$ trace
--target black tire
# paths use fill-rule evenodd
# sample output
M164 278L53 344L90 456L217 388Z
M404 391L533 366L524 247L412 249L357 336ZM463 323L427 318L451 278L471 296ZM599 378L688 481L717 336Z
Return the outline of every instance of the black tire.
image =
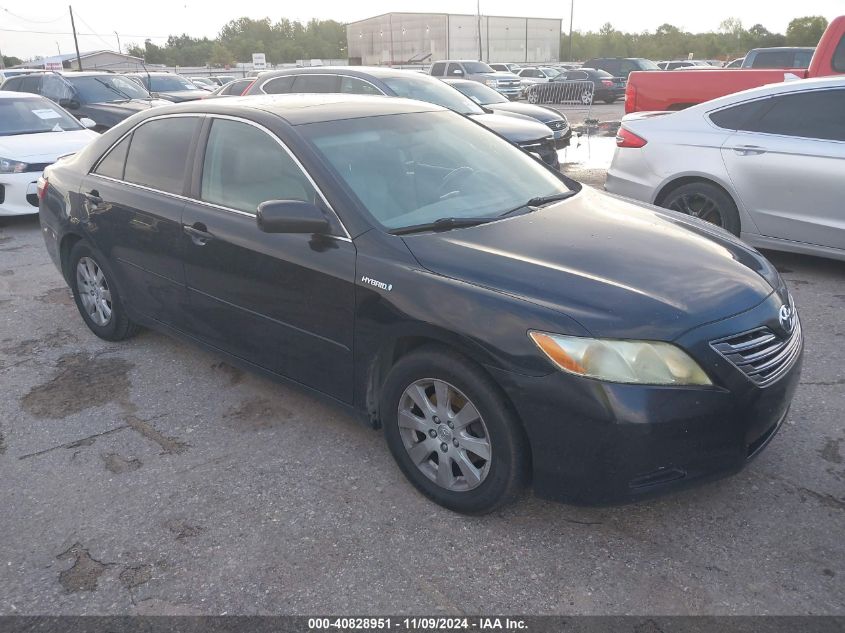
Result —
M712 183L704 182L693 182L674 188L662 197L660 206L694 216L717 225L737 236L741 234L741 223L737 207L731 196L720 187ZM705 201L711 202L715 208L717 216L710 212L705 212Z
M604 103L608 104L609 105L615 103L616 99L614 98L606 98L608 99L604 99Z
M68 277L73 296L80 314L88 327L99 338L110 341L120 341L134 336L139 330L139 326L130 320L122 303L113 272L103 256L98 253L85 241L79 241L73 247L68 259ZM90 258L102 272L110 295L111 313L107 322L103 324L96 323L85 308L82 300L77 273L79 263L82 258Z
M528 477L528 464L527 445L522 428L511 408L497 386L478 366L446 348L430 346L418 350L400 359L387 376L380 395L380 416L388 446L403 473L418 490L435 502L453 511L465 514L485 514L516 499L524 487ZM491 448L491 457L486 475L480 484L471 490L455 491L442 487L427 477L413 461L405 447L398 423L399 407L406 389L417 381L424 379L436 379L449 383L462 393L477 409L483 420Z

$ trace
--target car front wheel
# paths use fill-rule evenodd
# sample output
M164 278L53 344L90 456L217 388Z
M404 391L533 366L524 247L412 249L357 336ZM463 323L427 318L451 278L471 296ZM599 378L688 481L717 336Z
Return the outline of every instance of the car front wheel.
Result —
M400 468L413 485L432 500L454 511L469 514L484 514L515 499L526 481L526 443L518 421L496 385L481 369L458 355L443 349L431 347L415 352L401 359L389 373L382 391L380 411L388 445Z

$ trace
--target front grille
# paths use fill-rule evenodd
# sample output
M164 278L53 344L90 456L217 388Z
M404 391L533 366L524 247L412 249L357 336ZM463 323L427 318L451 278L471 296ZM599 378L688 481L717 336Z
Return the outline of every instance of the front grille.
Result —
M778 335L768 328L764 327L742 334L711 342L711 346L725 358L749 377L755 383L762 386L775 381L792 366L800 353L802 342L802 334L800 320L796 317L793 332L787 336Z
M511 89L520 87L520 81L516 80L498 80L497 87L502 88Z
M555 121L551 121L547 123L547 126L554 131L566 130L567 126L566 122L562 120L557 120Z

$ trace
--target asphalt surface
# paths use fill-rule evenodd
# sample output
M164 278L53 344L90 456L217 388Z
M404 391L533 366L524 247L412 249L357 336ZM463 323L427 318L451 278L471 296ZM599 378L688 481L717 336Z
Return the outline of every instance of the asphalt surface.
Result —
M549 503L528 495L515 505L480 519L455 515L425 500L402 478L379 433L303 393L231 367L214 355L147 330L125 344L100 341L86 329L60 276L45 253L36 219L23 219L0 229L0 614L845 614L845 368L845 263L788 255L771 254L796 297L806 333L805 369L789 420L764 453L741 474L705 487L632 506L590 509Z

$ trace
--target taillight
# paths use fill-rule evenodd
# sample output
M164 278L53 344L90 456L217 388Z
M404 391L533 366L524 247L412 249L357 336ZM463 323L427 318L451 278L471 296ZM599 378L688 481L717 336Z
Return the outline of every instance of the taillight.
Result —
M42 176L37 179L37 196L39 200L43 200L46 196L48 187L48 179Z
M603 86L608 87L613 87L614 84L612 80L603 79L602 82Z
M617 133L616 140L617 147L624 148L643 148L647 143L647 141L624 127L621 127Z
M255 83L258 79L254 80L250 83L247 86L242 92L239 96L245 96L249 91Z

